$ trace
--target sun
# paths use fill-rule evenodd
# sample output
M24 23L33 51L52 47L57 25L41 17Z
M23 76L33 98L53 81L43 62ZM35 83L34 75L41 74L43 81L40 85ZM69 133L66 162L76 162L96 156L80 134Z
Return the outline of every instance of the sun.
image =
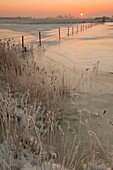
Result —
M81 12L80 15L81 17L84 16L84 13Z

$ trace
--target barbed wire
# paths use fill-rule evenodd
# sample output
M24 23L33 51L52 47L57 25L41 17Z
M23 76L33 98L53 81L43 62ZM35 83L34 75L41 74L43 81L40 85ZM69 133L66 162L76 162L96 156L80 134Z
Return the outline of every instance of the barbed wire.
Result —
M37 32L37 35L39 31L46 32L56 33L58 30L58 28L56 28L52 30L50 28L45 30L41 29L37 30L34 31L34 28L37 28L35 27L26 31L32 31L33 30L33 32L26 33L22 32L23 33L19 32L15 33L17 32L10 32L12 31L6 32L10 34L10 33L13 34L20 34L22 35L9 37L1 38L0 41L2 40L13 39L19 38L23 36L33 35L34 33L34 36ZM65 27L60 27L61 31L63 28L63 30L67 30L67 28Z
M50 43L48 42L56 41L60 39L62 39L68 37L70 36L68 35L72 35L84 30L87 26L87 28L89 28L92 26L88 24L84 24L84 28L83 25L79 24L78 24L74 26L69 25L68 27L60 27L60 29L59 31L59 28L56 28L51 30L50 28L42 31L41 34L41 41L45 44ZM29 29L30 32L30 30L32 31L33 29L33 32L25 33L22 32L22 35L18 36L11 37L7 37L2 39L0 39L0 41L4 41L11 40L11 42L16 44L19 43L17 44L22 44L22 37L24 35L24 42L25 46L30 45L36 44L39 43L39 30L35 30L34 32L33 27L32 29ZM36 28L35 26L34 29ZM16 33L19 34L21 33ZM84 29L82 29L83 27ZM58 32L60 31L60 33Z

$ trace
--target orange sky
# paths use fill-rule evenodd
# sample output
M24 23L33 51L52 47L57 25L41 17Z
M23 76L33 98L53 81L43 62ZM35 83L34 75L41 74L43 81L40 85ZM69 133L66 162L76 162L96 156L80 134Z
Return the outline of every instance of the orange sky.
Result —
M0 5L0 16L34 16L38 17L53 16L67 14L71 14L75 16L80 16L78 15L82 12L84 13L86 17L91 16L104 16L102 15L112 16L113 14L113 0L1 0Z

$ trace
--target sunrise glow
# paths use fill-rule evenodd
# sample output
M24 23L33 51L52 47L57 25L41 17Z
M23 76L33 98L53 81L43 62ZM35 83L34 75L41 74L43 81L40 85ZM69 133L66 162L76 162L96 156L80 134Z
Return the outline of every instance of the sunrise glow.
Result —
M80 13L81 18L84 14L85 13Z
M67 0L26 0L21 0L17 1L13 0L5 0L0 2L0 16L35 16L37 17L62 15L71 14L74 16L83 16L84 13L85 13L85 17L94 16L104 16L102 15L112 16L113 14L113 0L90 0L78 0L80 1L72 0L73 1ZM83 12L80 11L85 11Z

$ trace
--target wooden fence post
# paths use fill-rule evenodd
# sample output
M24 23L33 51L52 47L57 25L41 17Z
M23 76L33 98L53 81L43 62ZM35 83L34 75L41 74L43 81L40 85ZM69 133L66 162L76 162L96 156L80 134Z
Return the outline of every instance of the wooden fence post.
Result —
M74 28L72 26L72 34L74 34Z
M68 34L67 34L69 37L69 26L68 29Z
M22 52L24 52L24 36L22 36Z
M78 24L77 26L77 33L78 31Z
M41 39L41 32L39 30L39 46L43 45L42 44Z
M59 39L61 39L60 28L58 29L59 31Z

